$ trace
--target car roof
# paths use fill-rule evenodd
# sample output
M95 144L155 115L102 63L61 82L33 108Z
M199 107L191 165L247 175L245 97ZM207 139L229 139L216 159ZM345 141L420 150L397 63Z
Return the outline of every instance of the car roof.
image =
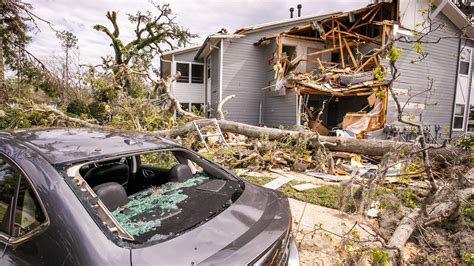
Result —
M40 129L28 129L0 132L0 139L9 139L24 144L39 153L44 157L52 164L58 164L82 161L123 154L174 147L179 145L163 138L148 134L108 129L84 128L42 128Z

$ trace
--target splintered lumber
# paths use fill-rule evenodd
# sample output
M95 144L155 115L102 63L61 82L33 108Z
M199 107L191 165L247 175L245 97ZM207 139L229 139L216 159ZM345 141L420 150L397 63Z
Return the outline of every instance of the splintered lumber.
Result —
M354 66L355 67L359 66L358 65L358 64L348 44L346 39L344 37L343 39L344 43L349 55Z
M323 39L315 37L302 36L289 34L284 34L281 36L288 38L299 39L303 40L316 41L323 41Z
M370 156L382 156L394 150L415 151L420 150L411 143L399 142L387 140L344 138L329 136L318 136L319 140L324 143L328 143L326 146L329 150L362 154ZM314 137L318 137L316 133L308 131L303 132L254 126L242 123L224 120L217 120L222 131L237 134L244 135L251 138L259 138L264 136L271 140L278 140L285 139L290 136L295 137L301 136L309 138ZM470 160L469 154L449 146L447 148L429 149L430 157L435 160L442 161L455 159L458 160ZM154 132L155 135L164 137L175 138L179 136L184 136L195 131L195 127L192 121L180 126L180 127ZM205 126L211 122L194 120L201 127Z
M308 54L306 55L309 56L314 56L330 52L336 51L340 49L340 48L336 46L336 47L326 49L315 52ZM350 47L355 46L358 44L356 43L350 43L348 44Z
M340 53L342 68L345 68L345 62L343 49L344 47L342 43L342 40L341 33L339 25L338 26L338 35L339 43Z

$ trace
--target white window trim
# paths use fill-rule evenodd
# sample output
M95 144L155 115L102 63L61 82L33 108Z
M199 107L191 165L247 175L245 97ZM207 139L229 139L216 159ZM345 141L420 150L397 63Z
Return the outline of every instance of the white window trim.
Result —
M173 59L173 71L175 71L171 73L176 74L176 64L180 63L181 64L188 64L189 78L187 83L183 82L179 82L179 83L184 84L201 84L199 83L192 83L192 64L198 65L202 65L204 67L204 71L206 70L205 68L205 64L203 63L192 62L182 61L174 61ZM205 73L202 74L204 74L203 77L204 79Z
M469 113L468 112L470 104L470 100L471 88L471 83L470 85L471 80L469 80L468 85L468 89L466 102L464 108L464 116L462 126L461 128L454 128L455 119L456 115L455 116L456 99L457 90L460 89L458 85L459 81L459 76L467 77L471 77L472 62L473 47L465 47L462 49L468 49L470 52L470 60L463 60L459 57L457 73L456 86L455 93L454 98L455 96L455 102L453 108L452 119L452 123L451 128L453 132L466 132L468 128ZM459 74L461 62L469 62L468 74Z

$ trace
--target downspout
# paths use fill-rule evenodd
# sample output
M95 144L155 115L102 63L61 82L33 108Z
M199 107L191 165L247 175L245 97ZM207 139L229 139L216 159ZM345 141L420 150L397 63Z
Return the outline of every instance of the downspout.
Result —
M223 88L223 38L222 40L221 38L219 51L220 55L219 72L219 102L223 101L222 100Z
M302 100L300 95L296 94L297 105L296 106L296 124L297 126L301 126L301 114L302 104Z
M449 139L453 138L452 137L453 128L455 107L456 103L456 97L458 80L459 64L460 55L461 43L461 38L459 38L458 47L457 64L456 68L455 83L455 87L452 105L451 119L450 128Z
M174 54L172 54L171 63L171 75L176 75L176 70ZM172 94L174 91L174 83L173 81L170 85L170 90ZM177 116L176 110L173 115L174 119L176 119L176 114Z
M176 74L176 68L174 54L172 54L171 63L171 74L174 75ZM171 85L171 92L173 92L174 84L174 82L172 82Z

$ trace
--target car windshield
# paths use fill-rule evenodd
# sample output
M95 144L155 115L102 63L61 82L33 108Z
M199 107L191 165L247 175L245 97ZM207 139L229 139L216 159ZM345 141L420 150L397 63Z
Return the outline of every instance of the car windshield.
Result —
M190 152L182 150L167 150L134 155L82 164L78 167L75 176L83 181L83 185L93 192L89 196L97 195L103 207L107 209L106 216L120 226L130 237L135 244L143 244L154 243L174 237L193 227L203 223L222 211L238 198L242 191L243 185L239 180L233 178L220 168ZM105 216L99 213L99 217Z

